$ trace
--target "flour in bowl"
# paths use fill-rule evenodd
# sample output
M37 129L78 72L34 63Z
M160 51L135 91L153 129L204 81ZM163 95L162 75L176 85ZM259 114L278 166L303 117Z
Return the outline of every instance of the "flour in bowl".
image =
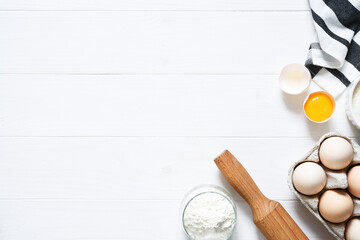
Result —
M236 219L235 211L233 206L228 199L220 194L208 192L199 195L192 199L186 208L184 213L183 220L185 229L192 239L197 240L224 240L228 238L232 231L234 227Z

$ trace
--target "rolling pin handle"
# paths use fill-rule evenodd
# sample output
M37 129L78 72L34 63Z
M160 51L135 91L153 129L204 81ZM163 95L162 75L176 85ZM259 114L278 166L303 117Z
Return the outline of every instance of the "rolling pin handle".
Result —
M266 198L259 189L246 170L236 158L226 149L222 154L215 159L216 164L226 179L231 185L249 204L252 210L254 223L268 240L309 240L291 217L282 206L280 203Z

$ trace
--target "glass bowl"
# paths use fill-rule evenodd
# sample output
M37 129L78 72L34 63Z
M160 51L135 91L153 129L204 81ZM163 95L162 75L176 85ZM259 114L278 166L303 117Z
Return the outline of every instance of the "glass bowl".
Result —
M237 212L235 202L232 197L228 191L218 186L212 185L201 185L194 188L187 193L184 198L181 205L181 222L185 233L189 239L193 240L197 240L198 239L194 239L186 229L184 219L187 208L192 201L199 196L203 194L208 193L218 194L225 198L231 205L234 212L234 222L231 230L226 237L227 238L219 239L220 240L229 240L232 235L236 225L237 219Z
M360 100L359 94L360 90L360 80L356 80L358 81L354 81L348 88L347 93L347 98L345 106L346 111L348 118L353 125L357 128L360 129L360 120L355 111L353 105L356 97L357 102L359 100Z

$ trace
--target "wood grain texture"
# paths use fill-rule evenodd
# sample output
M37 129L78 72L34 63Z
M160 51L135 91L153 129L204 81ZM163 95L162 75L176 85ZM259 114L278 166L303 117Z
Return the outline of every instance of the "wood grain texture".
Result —
M308 47L314 35L310 12L145 12L72 12L62 11L58 12L36 11L2 12L0 14L0 28L2 33L0 39L0 73L162 73L194 73L198 74L241 73L278 73L283 65L292 62L305 62Z
M218 152L227 147L234 150L234 153L243 157L249 172L267 195L275 198L288 200L294 198L285 184L286 180L287 170L295 158L310 147L314 141L310 138L276 138L272 139L264 138L235 139L231 138L166 138L156 137L150 138L86 137L28 137L24 138L14 137L6 138L2 137L0 141L0 211L2 215L0 219L1 239L13 240L33 238L39 240L56 239L142 239L147 236L152 239L186 239L181 230L179 213L180 203L186 192L197 184L210 183L226 187L235 197L238 207L238 225L233 239L264 239L253 224L251 212L246 203L242 201L220 175L212 160ZM281 202L311 239L328 239L329 234L299 202ZM279 149L284 149L283 154L263 162L260 169L258 161L254 160L254 152L261 159L267 159L267 155L275 155ZM157 231L158 224L164 226L161 231ZM258 151L258 146L262 146L262 151ZM142 234L133 235L140 230ZM268 175L268 171L276 173Z
M214 161L217 166L226 179L230 184L242 197L250 206L254 214L254 218L258 218L256 214L263 213L258 211L263 205L268 203L271 201L265 197L244 167L242 165L228 150L226 150L217 157ZM268 211L264 214L267 215Z
M278 0L271 1L261 0L254 1L248 0L209 0L205 1L199 0L123 0L119 1L113 0L92 0L91 2L87 0L54 0L50 1L42 0L0 0L0 10L97 10L112 10L110 11L119 10L200 10L210 10L214 11L225 10L308 10L308 2L305 0L292 0L294 1Z
M75 199L84 200L88 199L109 200L158 200L181 199L185 193L196 185L209 183L223 185L224 181L212 160L219 152L226 148L232 149L234 153L241 154L246 161L248 170L267 196L276 199L296 199L286 185L287 171L293 161L297 160L312 143L311 139L268 139L196 138L107 138L57 137L53 138L49 137L35 138L28 138L0 138L0 199L63 199L68 200ZM271 158L264 162L259 170L257 159L265 159L270 155L274 155L282 148L286 149L281 156ZM267 176L266 171L277 171L271 177L271 182ZM226 184L225 186L235 195L234 191ZM262 146L263 151L259 153L258 146ZM298 145L297 151L289 150ZM275 146L270 146L268 142L273 142ZM253 155L258 152L258 156Z
M217 136L274 137L312 137L316 140L327 131L335 130L351 137L357 136L357 132L349 123L344 112L343 98L338 100L333 118L325 124L315 124L307 120L301 109L305 96L293 97L283 94L278 86L278 77L274 75L235 75L225 76L193 75L181 76L175 75L157 76L115 76L21 75L0 75L0 136ZM315 85L311 90L318 89Z
M225 178L230 184L244 199L251 207L253 214L253 220L256 225L268 240L286 240L290 239L307 240L308 238L282 206L280 203L269 199L263 195L249 174L240 162L227 150L226 150L215 159L215 163Z
M290 97L281 93L277 84L277 75L286 63L304 62L314 31L307 0L284 1L246 0L121 0L0 0L0 240L101 240L186 239L182 232L179 214L180 201L188 190L199 184L207 183L225 186L235 197L238 208L238 224L232 239L265 239L253 224L251 210L220 174L212 159L225 148L239 156L249 172L265 195L280 202L311 240L332 239L324 228L295 198L286 185L288 167L306 152L321 135L331 130L336 130L353 137L359 137L359 132L351 127L344 113L342 97L338 100L335 114L329 123L320 125L309 123L300 110L305 96ZM311 91L319 88L312 86Z
M199 184L214 184L226 187L239 200L236 193L221 175L212 160L224 149L228 148L235 154L240 156L249 173L262 191L268 197L275 200L296 200L286 184L288 171L291 165L305 154L312 146L315 141L311 138L223 138L215 137L211 138L147 137L142 138L112 137L40 137L12 138L0 138L0 200L9 199L28 199L101 200L158 200L181 199L187 191Z
M0 204L1 218L0 216L1 239L10 240L28 239L45 240L83 239L100 240L139 240L148 239L167 240L171 239L182 240L187 239L181 228L179 208L180 208L180 200L151 201L93 201L89 200L81 201L66 201L62 200L46 201L22 200L24 201L2 200ZM301 226L311 239L318 240L331 239L331 236L320 223L313 219L312 214L306 214L306 209L297 202L281 202ZM244 239L251 240L264 238L253 223L250 209L244 201L237 201L238 213L237 226L232 239Z
M201 75L153 75L149 76L139 75L98 76L90 75L0 75L0 136L210 136L277 137L312 137L316 140L325 133L334 130L355 138L358 132L349 123L345 114L343 97L337 101L337 107L331 120L324 124L316 124L307 120L301 109L306 95L295 97L284 94L278 89L278 75L223 75L219 76ZM318 90L315 84L310 91Z

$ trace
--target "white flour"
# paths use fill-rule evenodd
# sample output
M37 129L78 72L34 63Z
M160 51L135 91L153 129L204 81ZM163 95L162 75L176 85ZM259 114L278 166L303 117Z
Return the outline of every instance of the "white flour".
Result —
M222 240L227 239L227 237L233 229L235 222L235 213L232 204L223 196L219 194L215 193L203 193L192 200L187 207L184 214L184 225L186 230L189 234L194 240Z

